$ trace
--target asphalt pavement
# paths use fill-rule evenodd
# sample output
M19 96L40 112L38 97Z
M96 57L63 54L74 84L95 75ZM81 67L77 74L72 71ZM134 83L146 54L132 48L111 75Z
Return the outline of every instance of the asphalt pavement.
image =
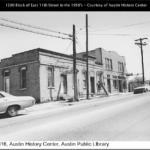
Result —
M135 95L131 93L129 94L125 94L110 96L109 97L97 98L89 100L83 100L79 102L67 103L69 102L59 102L40 104L20 112L20 115L16 117L10 118L0 117L0 140L30 140L34 141L38 140L50 140L54 141L65 140L90 140L127 141L150 141L150 126L149 128L150 120L150 112L149 114L150 106L150 93L138 94Z

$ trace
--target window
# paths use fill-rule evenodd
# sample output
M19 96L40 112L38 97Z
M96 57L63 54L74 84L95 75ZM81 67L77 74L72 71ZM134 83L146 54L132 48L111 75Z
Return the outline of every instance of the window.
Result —
M109 71L113 70L112 59L106 58L105 59L105 66L106 70L111 70Z
M120 62L118 62L118 71L119 73L121 69L120 68Z
M124 64L122 62L122 72L124 72Z
M27 81L27 76L26 71L27 73L27 68L25 67L21 67L20 70L20 88L23 89L27 87L26 81L27 83L26 79Z
M110 78L110 75L107 75L107 78Z
M4 73L4 77L8 77L10 75L10 71L9 70L5 70Z
M112 59L110 59L110 69L113 70Z
M118 72L124 72L124 66L123 62L118 62Z
M54 67L53 66L49 66L48 69L48 87L54 87Z
M105 68L107 69L108 68L107 65L107 58L105 58Z

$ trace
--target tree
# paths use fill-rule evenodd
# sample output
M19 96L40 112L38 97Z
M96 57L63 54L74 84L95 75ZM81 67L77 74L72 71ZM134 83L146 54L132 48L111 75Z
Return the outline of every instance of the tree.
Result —
M128 82L128 84L129 92L133 91L133 89L142 85L143 83L143 78L141 76L137 76L135 77L131 80Z

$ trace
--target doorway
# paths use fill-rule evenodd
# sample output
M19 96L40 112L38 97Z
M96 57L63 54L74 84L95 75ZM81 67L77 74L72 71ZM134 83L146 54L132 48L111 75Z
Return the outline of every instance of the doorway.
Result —
M67 94L67 75L61 74L61 93L66 94Z
M91 93L95 93L95 78L94 77L90 77L91 89Z
M121 79L120 81L119 79L119 92L123 92L122 83Z
M4 91L8 93L10 92L10 80L9 76L5 77L4 78Z
M108 92L111 93L111 84L110 79L107 79L107 82Z

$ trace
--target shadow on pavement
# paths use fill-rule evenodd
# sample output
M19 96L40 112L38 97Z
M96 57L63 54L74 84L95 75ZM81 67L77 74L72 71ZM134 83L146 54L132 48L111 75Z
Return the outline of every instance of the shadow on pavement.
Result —
M6 114L0 114L0 119L15 118L16 117L27 115L25 114L18 114L17 116L11 117L10 117Z

